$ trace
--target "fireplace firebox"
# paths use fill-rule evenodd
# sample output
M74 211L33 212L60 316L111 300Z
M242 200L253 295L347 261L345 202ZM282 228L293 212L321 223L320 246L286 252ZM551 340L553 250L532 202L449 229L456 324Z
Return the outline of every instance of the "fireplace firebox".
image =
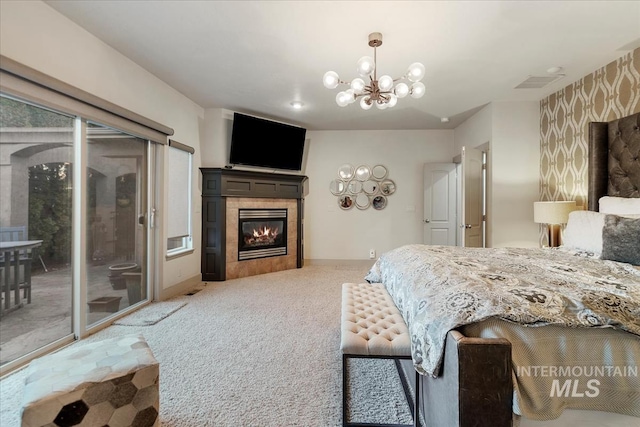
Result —
M238 214L238 261L276 256L287 255L287 209L239 209Z

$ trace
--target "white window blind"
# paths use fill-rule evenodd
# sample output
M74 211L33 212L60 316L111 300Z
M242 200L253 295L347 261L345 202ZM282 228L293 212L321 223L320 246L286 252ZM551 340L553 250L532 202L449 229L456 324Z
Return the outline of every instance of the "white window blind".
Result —
M170 140L170 145L168 148L168 169L167 173L168 179L168 225L167 238L172 239L190 236L191 198L192 156L191 152L185 150L181 147L176 149L176 144Z

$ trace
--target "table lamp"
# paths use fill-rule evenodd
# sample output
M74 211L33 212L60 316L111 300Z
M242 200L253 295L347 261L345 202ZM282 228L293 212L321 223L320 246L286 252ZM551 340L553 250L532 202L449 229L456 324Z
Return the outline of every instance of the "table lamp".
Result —
M577 209L576 202L574 201L543 201L539 202L534 202L534 222L537 223L547 224L549 247L557 247L561 243L559 238L560 232L560 225L568 222L569 213Z

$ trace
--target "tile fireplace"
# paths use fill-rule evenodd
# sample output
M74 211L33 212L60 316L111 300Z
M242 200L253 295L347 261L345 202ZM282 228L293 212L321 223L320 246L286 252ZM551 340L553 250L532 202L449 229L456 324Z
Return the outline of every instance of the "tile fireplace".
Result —
M215 168L202 168L203 181L202 236L202 257L201 268L203 281L218 281L302 267L303 263L303 253L304 197L308 194L307 177L299 175L278 174Z

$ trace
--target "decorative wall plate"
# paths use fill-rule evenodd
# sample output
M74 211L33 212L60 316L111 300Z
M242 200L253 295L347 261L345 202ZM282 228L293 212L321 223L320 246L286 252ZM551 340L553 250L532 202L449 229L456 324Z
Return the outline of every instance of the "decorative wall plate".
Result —
M372 168L372 177L377 180L380 181L386 178L388 172L385 166L381 165L377 165Z
M362 192L363 186L362 182L355 180L353 180L348 183L347 191L352 194L357 194L361 192Z
M379 184L378 182L369 180L369 181L364 182L362 186L364 192L369 195L372 195L377 193L379 188Z
M381 195L374 197L372 203L374 209L379 210L383 209L386 207L387 201L386 197Z
M394 193L396 188L395 185L394 181L390 180L384 180L380 185L380 189L382 194L385 195L390 195Z
M370 202L369 198L366 194L362 193L361 193L356 196L355 203L357 208L360 209L366 209L370 206Z
M371 173L369 167L365 165L361 165L356 169L355 174L356 179L360 181L367 181L370 177Z
M354 206L354 201L351 195L343 195L338 198L338 205L339 205L341 209L346 210L350 209Z
M333 195L340 195L344 193L346 187L345 183L342 180L336 179L330 182L330 190Z
M350 164L344 164L339 168L338 172L338 176L339 174L340 178L346 181L350 180L353 176L354 172L354 167Z

